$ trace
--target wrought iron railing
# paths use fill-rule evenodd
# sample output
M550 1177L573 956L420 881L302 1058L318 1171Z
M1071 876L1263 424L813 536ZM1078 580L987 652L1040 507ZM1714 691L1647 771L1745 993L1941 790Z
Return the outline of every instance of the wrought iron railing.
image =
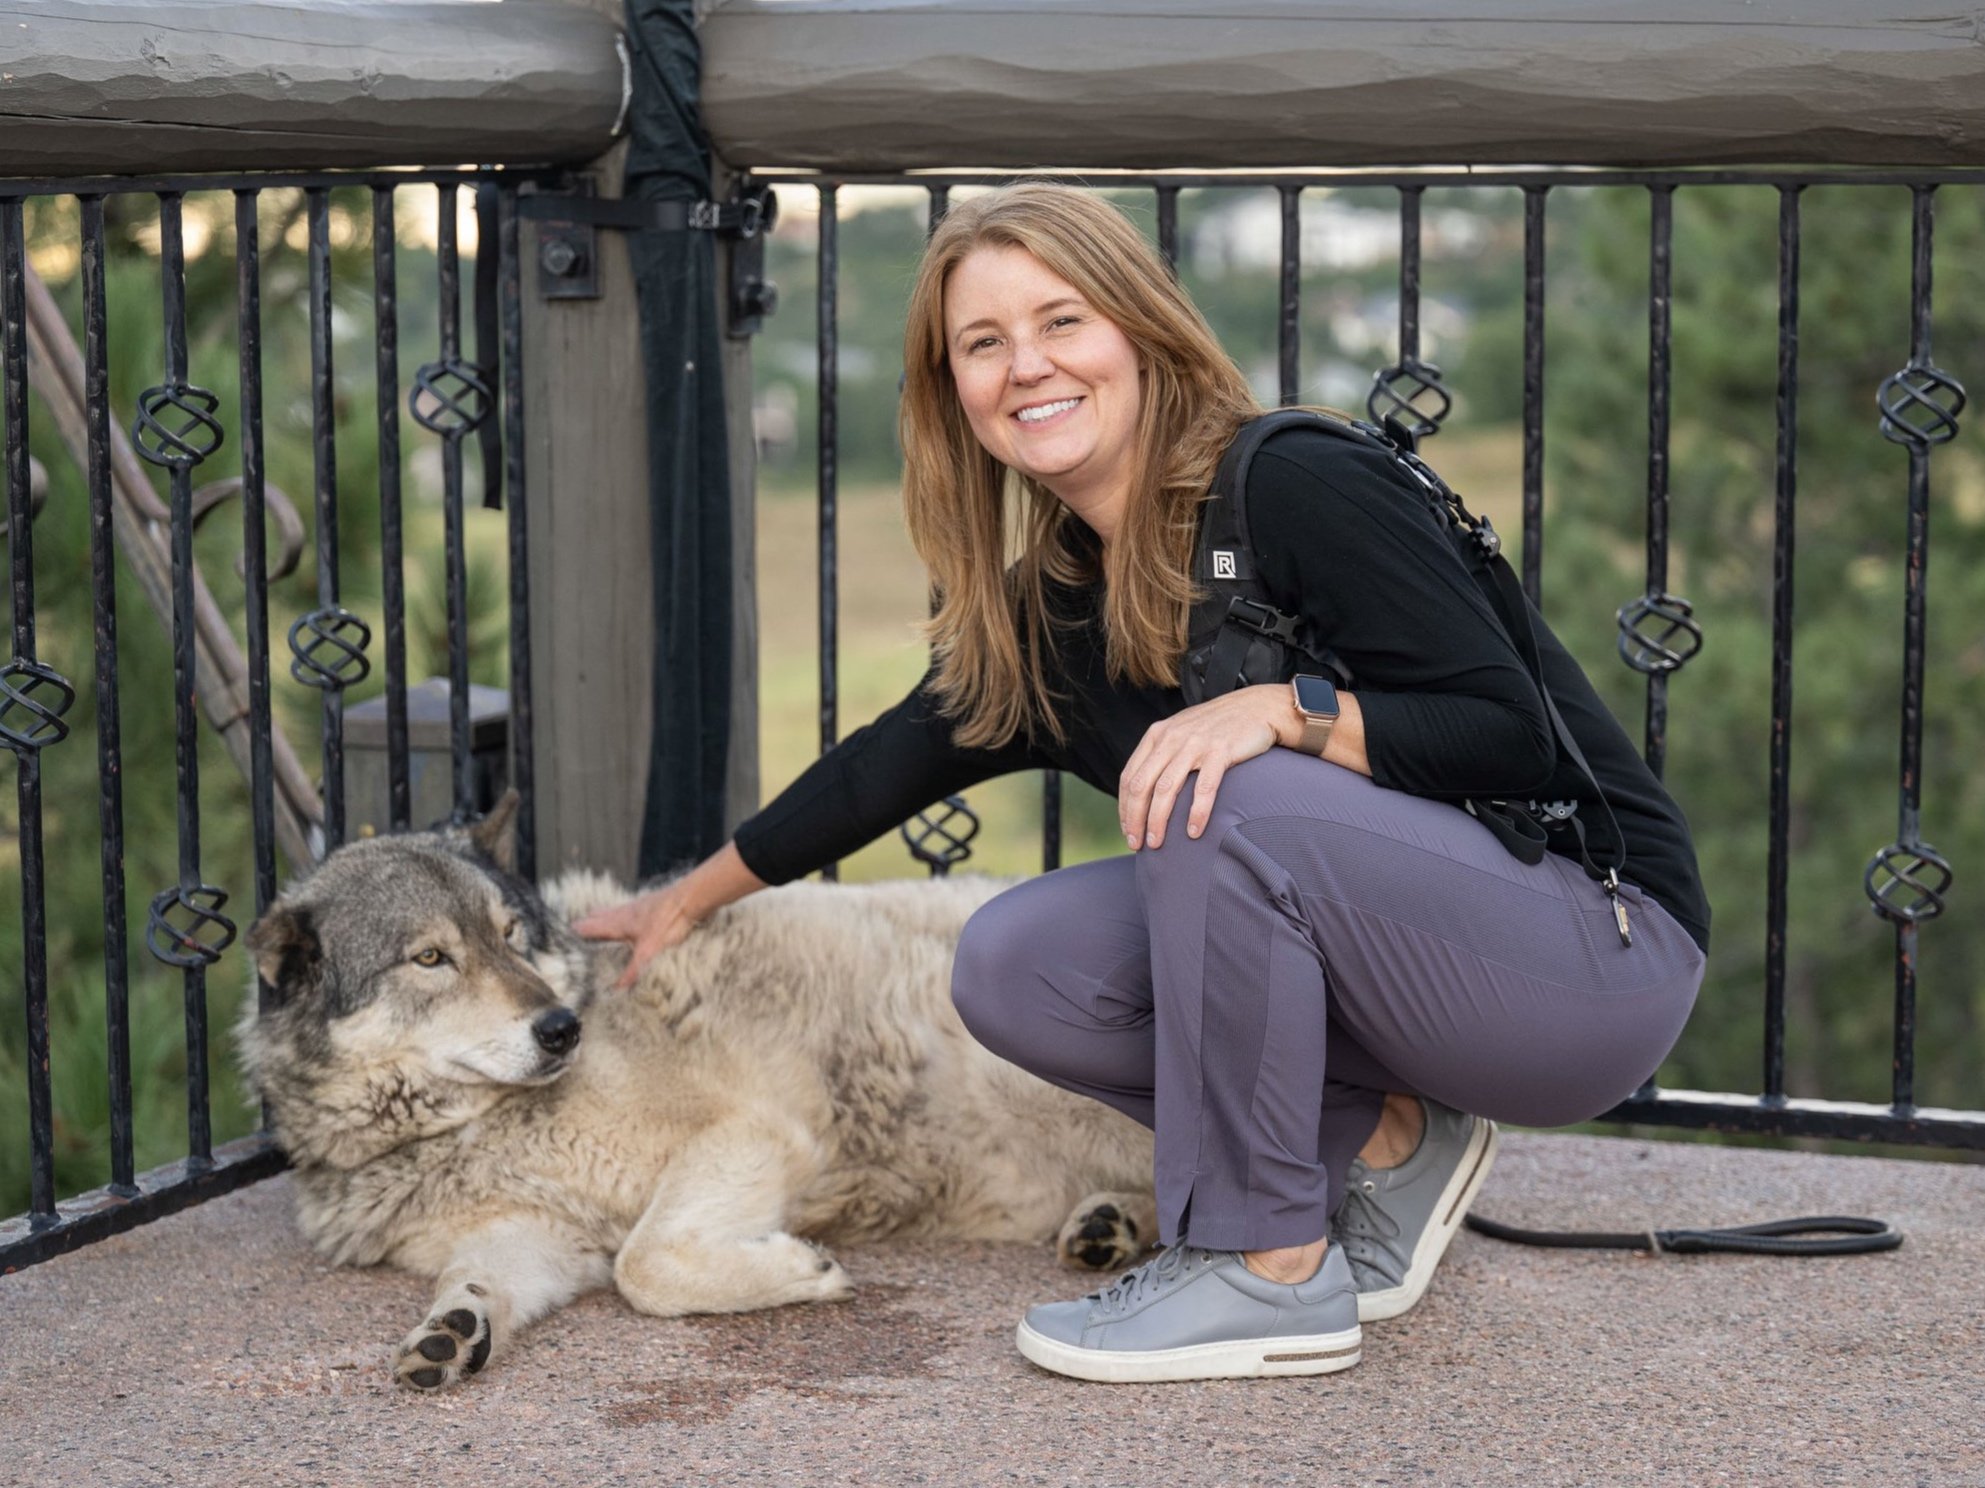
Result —
M1645 588L1616 613L1618 656L1645 679L1644 758L1658 777L1666 767L1669 681L1702 648L1703 632L1690 601L1669 591L1669 490L1673 204L1676 191L1748 186L1778 194L1778 317L1768 892L1765 933L1763 1092L1753 1096L1644 1087L1602 1120L1985 1149L1985 1112L1923 1107L1914 1098L1917 956L1921 927L1942 912L1953 870L1921 836L1928 490L1931 453L1954 436L1966 396L1961 384L1931 360L1931 249L1935 193L1940 186L1985 182L1978 171L1709 171L1666 172L1498 170L1135 175L1086 172L1069 184L1153 193L1158 247L1177 266L1179 192L1275 189L1281 200L1278 355L1281 402L1297 402L1300 379L1300 196L1306 188L1390 188L1398 194L1399 234L1397 356L1373 375L1366 406L1372 418L1397 417L1423 436L1436 435L1453 404L1440 370L1421 357L1421 204L1429 188L1516 189L1523 193L1522 580L1533 602L1542 600L1544 545L1544 339L1546 205L1551 192L1627 186L1645 190L1650 200ZM1786 1086L1787 867L1790 855L1790 745L1799 324L1800 201L1804 190L1823 185L1907 188L1913 201L1912 338L1905 364L1879 386L1880 432L1908 452L1909 470L1898 831L1868 862L1862 882L1871 905L1894 929L1893 1077L1889 1104L1789 1097ZM997 184L1011 176L980 171L915 174L759 174L752 184L815 191L818 197L818 432L821 745L836 741L836 612L838 191L847 186L911 187L927 193L929 226L943 218L953 188ZM968 858L978 818L961 797L903 825L911 853L937 875ZM1050 771L1044 781L1042 868L1059 867L1062 849L1060 779Z
M411 825L400 409L438 438L442 476L453 815L473 813L464 452L472 435L482 450L486 505L508 500L511 778L523 794L521 868L533 872L531 721L517 193L527 174L436 172L0 183L0 416L4 416L13 655L0 670L0 741L17 759L31 1196L28 1214L0 1223L0 1271L30 1263L275 1172L282 1160L264 1134L215 1145L209 1111L206 976L243 922L228 876L202 861L197 737L202 709L248 780L256 913L274 898L278 851L298 868L345 838L344 699L384 649L389 824ZM1669 680L1697 654L1703 634L1690 601L1669 591L1670 253L1675 192L1739 184L1776 190L1780 206L1776 491L1763 1093L1747 1096L1644 1087L1611 1120L1985 1148L1985 1113L1919 1107L1914 1086L1916 967L1920 929L1943 910L1952 870L1921 837L1928 486L1932 452L1956 434L1963 389L1930 359L1932 208L1939 185L1985 181L1962 173L1593 172L1084 176L1086 186L1151 190L1162 250L1177 262L1181 190L1272 186L1281 202L1277 376L1286 403L1300 388L1300 193L1313 186L1387 186L1399 195L1397 355L1373 376L1368 408L1436 434L1452 405L1442 373L1420 354L1420 207L1427 189L1495 185L1523 192L1523 582L1534 599L1543 586L1544 229L1550 193L1601 186L1639 187L1651 198L1646 584L1617 614L1619 658L1645 679L1645 756L1658 775L1666 765ZM1908 452L1909 472L1899 821L1896 837L1867 863L1864 891L1895 933L1894 1077L1888 1105L1795 1098L1786 1094L1786 943L1801 192L1826 183L1902 186L1914 195L1911 352L1880 388L1881 432ZM109 1185L58 1204L54 1181L40 759L68 736L76 662L37 653L28 426L31 382L86 469L90 529L110 1124ZM187 1047L187 1155L163 1168L136 1172L132 1120L114 551L172 626L179 858L177 880L152 894L145 938L153 957L181 972ZM270 716L269 519L283 545L301 544L302 527L266 475L258 198L278 188L306 196L316 602L288 626L290 678L319 693L322 795ZM382 623L379 637L340 596L330 193L355 186L371 194ZM964 172L942 176L758 177L819 191L820 742L837 738L837 197L841 184L913 185L927 192L930 222L943 216L951 188L999 179ZM156 197L165 341L161 379L122 417L111 409L105 278L105 202ZM194 191L233 192L240 396L235 410L189 379L181 204ZM438 352L401 388L394 202L424 190L437 194ZM57 195L80 201L81 347L25 261L24 201ZM194 560L193 529L228 493L242 501L246 648L237 645ZM968 858L978 820L961 799L905 824L912 852L936 874ZM473 352L464 347L455 205L473 190L478 225ZM1042 865L1062 860L1060 779L1044 779ZM229 438L238 452L238 478L194 487ZM159 503L140 461L166 470L170 500Z
M0 1273L135 1225L278 1170L283 1160L265 1133L215 1146L210 1113L207 976L245 922L234 872L252 874L256 915L275 897L279 849L297 869L346 839L344 700L373 667L372 627L340 600L337 408L333 361L332 192L370 192L388 790L390 826L411 826L395 203L418 191L437 197L438 353L414 372L406 410L440 441L454 819L473 814L464 456L471 435L482 443L485 505L508 504L510 779L520 792L520 870L534 871L533 790L517 201L530 172L446 171L0 182L0 402L3 406L13 655L0 670L0 741L16 758L30 1172L30 1211L0 1224ZM108 1186L57 1204L54 1172L41 758L67 738L77 659L38 656L28 442L31 381L86 472L91 558L110 1129ZM119 663L115 556L122 555L171 629L178 831L178 879L151 895L146 946L183 981L188 1139L185 1158L141 1175L134 1162ZM294 548L302 535L285 497L266 481L259 203L272 190L304 194L317 603L287 627L290 678L321 695L322 796L271 717L268 517ZM155 198L165 354L158 381L137 399L126 438L111 404L106 281L106 202ZM234 410L189 377L183 202L192 192L232 192L240 401ZM253 862L218 873L202 858L198 737L202 708L247 777ZM83 346L25 258L24 203L58 196L79 201ZM220 498L241 496L245 655L194 559L194 528ZM457 215L460 193L472 192L478 232L473 353L463 345ZM239 478L195 490L194 478L231 440L238 455ZM161 507L139 460L166 471L170 500Z

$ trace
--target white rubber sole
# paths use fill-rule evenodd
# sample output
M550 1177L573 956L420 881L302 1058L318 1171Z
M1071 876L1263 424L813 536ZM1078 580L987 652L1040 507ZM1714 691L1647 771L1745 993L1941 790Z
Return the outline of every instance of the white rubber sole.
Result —
M1492 1166L1499 1144L1499 1134L1494 1122L1478 1121L1469 1144L1441 1196L1432 1219L1417 1248L1405 1279L1397 1287L1358 1294L1358 1314L1361 1323L1390 1319L1409 1311L1424 1294L1438 1265Z
M1049 1338L1031 1328L1024 1319L1018 1326L1016 1340L1020 1353L1041 1368L1078 1379L1110 1383L1320 1375L1352 1368L1361 1359L1361 1330L1355 1326L1339 1333L1237 1342L1219 1342L1156 1351L1110 1351L1072 1346Z

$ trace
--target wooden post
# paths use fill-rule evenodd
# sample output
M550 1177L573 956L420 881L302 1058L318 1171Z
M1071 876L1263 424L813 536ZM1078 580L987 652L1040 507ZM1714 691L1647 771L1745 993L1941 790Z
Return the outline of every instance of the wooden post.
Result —
M638 307L626 236L605 230L595 234L599 299L546 300L539 295L536 226L526 221L521 237L528 505L539 874L546 877L578 865L635 878L651 726L652 616L646 418ZM598 195L618 196L626 151L624 142L594 162L588 171ZM606 10L605 0L583 0Z

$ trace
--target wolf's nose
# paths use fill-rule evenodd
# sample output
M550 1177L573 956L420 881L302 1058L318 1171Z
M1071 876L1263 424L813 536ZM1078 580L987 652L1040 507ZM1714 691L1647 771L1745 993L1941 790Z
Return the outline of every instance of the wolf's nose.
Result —
M535 1041L547 1052L558 1056L569 1052L579 1040L581 1030L580 1019L569 1009L560 1007L541 1015L532 1023L532 1031Z

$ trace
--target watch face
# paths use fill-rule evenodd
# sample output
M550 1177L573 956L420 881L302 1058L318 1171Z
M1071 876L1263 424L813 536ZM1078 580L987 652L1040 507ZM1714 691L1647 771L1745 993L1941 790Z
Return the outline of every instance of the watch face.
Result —
M1336 715L1340 710L1336 689L1331 682L1323 678L1309 675L1300 675L1293 679L1297 705L1304 713L1328 716Z

